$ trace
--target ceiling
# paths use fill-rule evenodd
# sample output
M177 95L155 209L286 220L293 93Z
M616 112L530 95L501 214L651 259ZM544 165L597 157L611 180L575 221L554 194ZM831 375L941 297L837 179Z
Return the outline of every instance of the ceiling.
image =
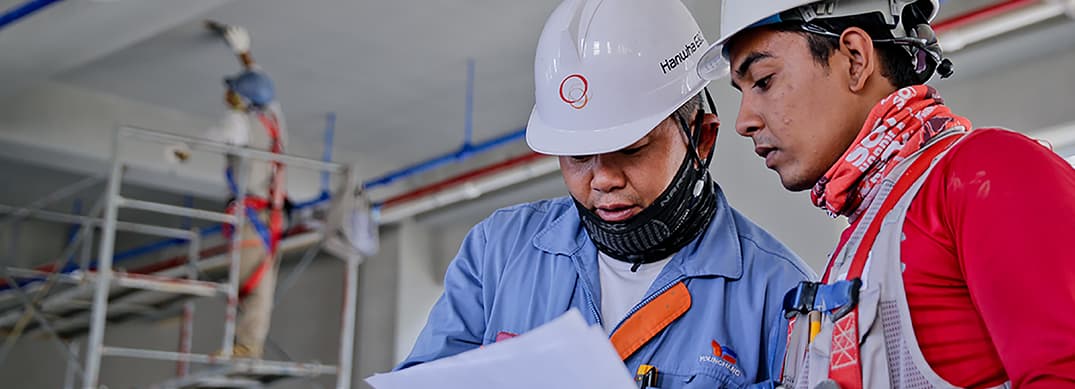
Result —
M515 2L477 0L451 1L235 0L190 19L139 43L57 75L64 82L207 117L216 117L223 111L221 77L237 71L239 66L222 41L208 33L201 25L204 18L244 26L252 32L254 58L275 80L293 137L310 139L315 144L322 140L325 112L337 112L335 147L355 151L400 166L453 150L463 142L467 59L475 60L475 108L473 137L480 141L524 127L532 102L532 55L544 18L558 2L550 0Z

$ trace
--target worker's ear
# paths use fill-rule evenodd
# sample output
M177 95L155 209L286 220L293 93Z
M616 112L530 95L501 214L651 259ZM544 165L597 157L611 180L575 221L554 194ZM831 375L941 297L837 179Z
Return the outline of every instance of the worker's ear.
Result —
M847 88L853 93L858 93L865 90L869 80L878 69L879 61L872 39L868 33L859 27L849 27L840 36L840 45L837 56L832 56L836 58L837 64L830 64L830 68L835 65L837 69L845 69L848 82Z
M715 144L719 130L720 122L719 117L712 113L705 113L702 120L700 128L701 134L697 152L700 158L703 160L707 159Z

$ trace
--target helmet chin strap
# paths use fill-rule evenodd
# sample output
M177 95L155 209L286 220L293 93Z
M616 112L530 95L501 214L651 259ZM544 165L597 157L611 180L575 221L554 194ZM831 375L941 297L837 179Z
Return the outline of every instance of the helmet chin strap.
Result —
M703 173L698 175L698 179L691 187L692 194L695 198L700 195L710 177L708 170L713 158L715 147L715 139L708 151L707 157L703 160L698 153L701 143L703 135L702 125L704 120L705 109L703 108L698 110L692 132L692 128L687 121L682 115L675 114L680 127L685 134L687 139L687 156L691 161L692 167L687 167L687 169L693 168ZM645 256L640 254L628 255L629 262L632 263L631 271L636 272L641 265L645 262ZM715 115L717 111L714 102L707 88L703 88L705 99L710 110ZM676 185L675 180L669 185Z
M702 127L705 113L705 109L699 109L696 115L692 133L691 128L685 118L677 114L676 117L681 128L687 136L688 144L688 154L698 166L708 174L708 169L713 159L715 147L715 139L708 152L704 161L698 153L704 133ZM705 99L711 113L717 114L715 104L707 88L703 88Z

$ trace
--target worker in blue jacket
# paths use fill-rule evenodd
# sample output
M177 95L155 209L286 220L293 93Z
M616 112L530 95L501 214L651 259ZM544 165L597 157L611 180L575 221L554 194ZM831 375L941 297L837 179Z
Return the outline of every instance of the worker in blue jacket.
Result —
M445 276L445 287L411 353L397 370L445 357L529 331L575 308L592 324L601 325L631 372L646 364L658 370L657 388L739 388L777 379L787 334L781 303L786 290L816 276L794 253L731 207L709 173L719 123L714 106L694 65L707 44L695 20L679 0L566 0L549 17L538 44L535 67L536 104L527 127L527 142L535 152L559 156L562 175L571 196L514 206L496 211L470 231Z

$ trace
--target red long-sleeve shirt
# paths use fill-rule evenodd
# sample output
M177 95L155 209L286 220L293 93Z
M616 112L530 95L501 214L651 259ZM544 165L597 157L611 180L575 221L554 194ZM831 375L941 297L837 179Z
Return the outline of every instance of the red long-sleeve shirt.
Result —
M903 230L905 237L900 250L905 269L903 275L914 331L927 362L943 378L957 386L974 388L996 386L1010 379L1016 388L1052 388L1075 387L1075 171L1067 162L1037 142L1019 133L985 128L971 133L939 161L910 207ZM841 246L847 239L854 224L842 235Z

